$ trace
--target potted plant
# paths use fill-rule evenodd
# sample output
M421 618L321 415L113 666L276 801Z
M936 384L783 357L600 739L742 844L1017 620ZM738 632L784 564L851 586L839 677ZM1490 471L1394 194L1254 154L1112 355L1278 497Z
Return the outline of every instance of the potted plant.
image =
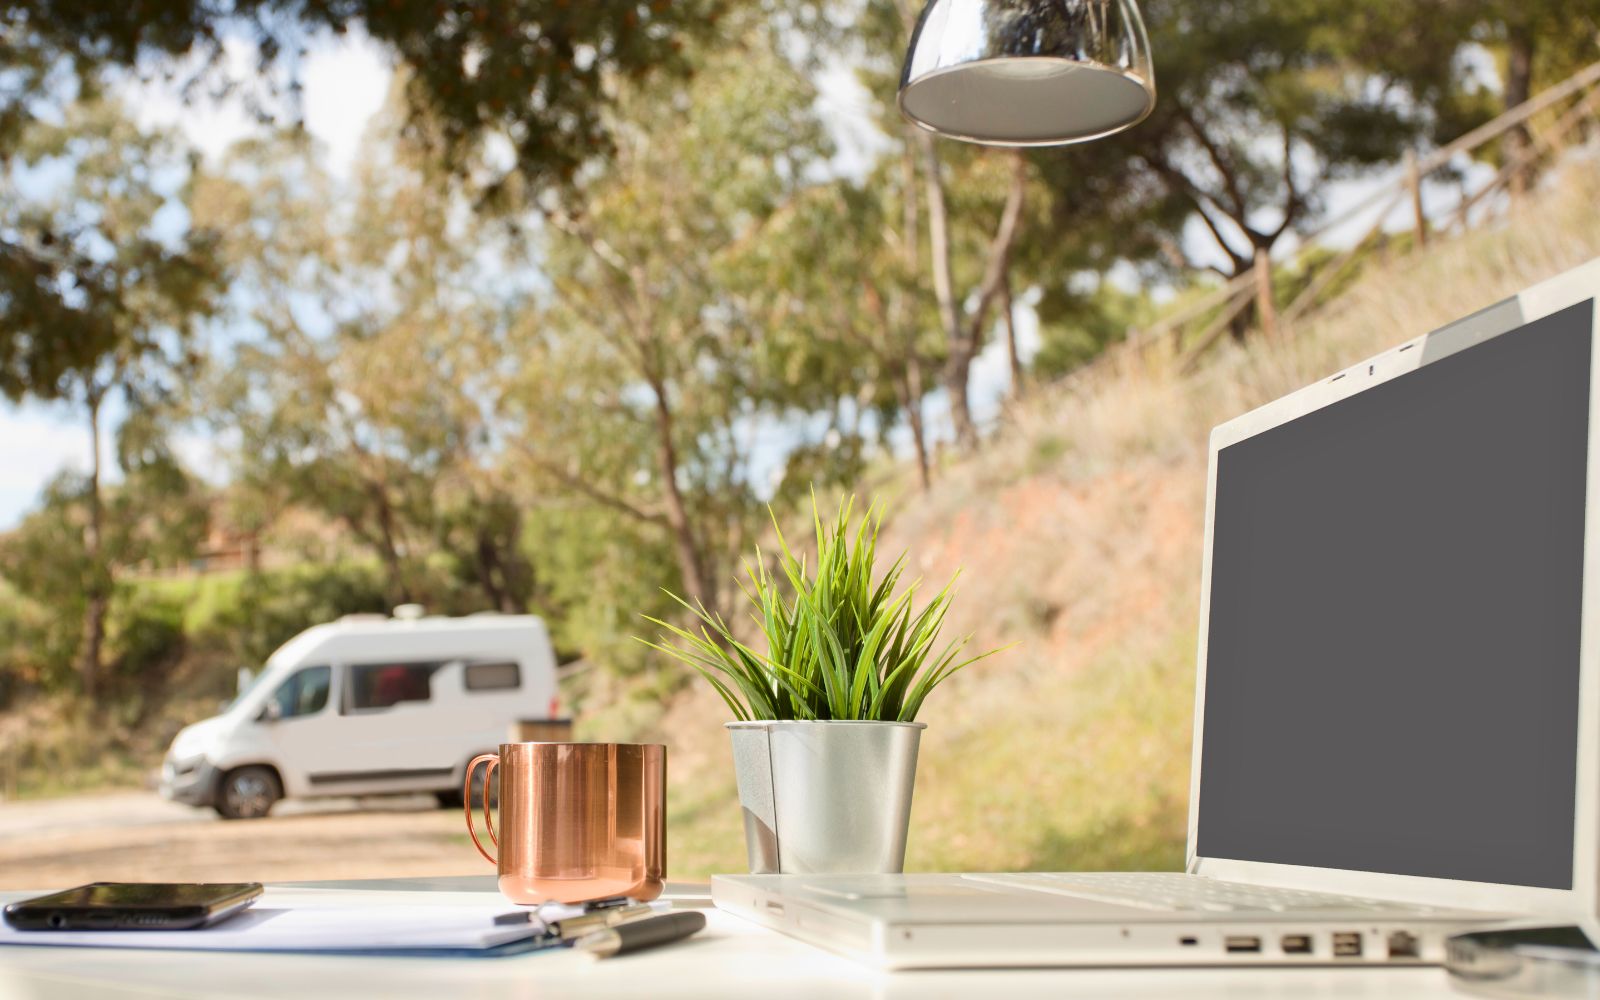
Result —
M924 724L914 720L930 691L956 671L999 650L959 659L971 635L936 645L952 597L953 579L924 608L914 609L915 583L895 594L907 557L903 552L880 579L873 574L882 509L874 504L852 531L853 500L843 503L832 526L823 523L812 499L817 548L814 570L791 550L779 529L778 573L768 568L759 549L741 588L767 648L762 652L740 640L720 614L671 595L697 618L695 631L649 618L672 638L646 644L693 666L714 687L735 717L730 732L752 873L898 873L903 867L919 740Z

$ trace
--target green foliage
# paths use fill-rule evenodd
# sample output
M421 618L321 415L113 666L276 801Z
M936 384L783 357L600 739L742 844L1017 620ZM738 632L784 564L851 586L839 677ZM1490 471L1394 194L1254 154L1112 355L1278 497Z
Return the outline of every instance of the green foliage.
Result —
M310 510L343 527L352 544L383 563L390 602L449 603L511 612L526 610L534 580L519 543L524 508L490 458L506 345L503 317L516 300L507 283L483 278L480 253L510 253L485 222L469 213L452 213L439 170L404 138L393 106L374 124L356 182L346 189L315 168L302 141L282 135L240 147L197 191L195 216L229 234L223 246L245 303L235 318L243 334L229 361L198 386L199 408L216 431L236 434L234 510L255 530L265 530L286 506ZM438 590L436 567L468 586ZM384 294L353 294L351 288L383 288Z
M313 625L329 622L350 613L387 613L388 609L382 576L373 566L361 564L309 565L247 577L238 587L236 603L216 609L207 628L237 665L258 668L272 652L295 635Z
M180 566L197 544L208 520L203 489L174 464L146 453L143 464L124 470L124 481L111 489L103 504L103 533L100 560L93 559L85 543L90 501L89 481L82 476L62 472L46 488L37 509L0 541L0 574L25 602L12 627L28 638L12 665L43 690L57 690L66 684L74 657L79 653L90 582L116 576L136 566ZM161 642L143 618L142 599L125 588L118 588L111 606L113 631L120 615L131 646L127 649L112 635L110 654L118 658L132 650L131 675L139 675L157 659ZM170 603L158 601L150 613L160 618Z
M158 685L185 649L184 618L186 609L181 601L170 595L161 595L139 586L126 584L119 587L111 603L106 636L112 678L129 687L144 689Z
M200 0L150 0L135 4L85 4L71 0L19 0L0 12L0 48L7 62L30 68L24 98L60 80L62 64L74 71L81 86L93 87L108 66L131 71L162 62L195 69L167 69L194 93L241 91L257 114L271 114L273 91L286 82L291 115L299 116L300 65L313 41L360 30L392 53L412 78L407 94L416 127L434 130L441 155L457 163L464 175L475 164L483 137L499 133L512 143L519 173L543 183L560 181L609 144L601 114L611 80L648 78L665 87L688 72L683 48L714 30L726 5L703 0L642 3L571 3L564 0L507 0L490 4L421 0L357 0L345 3L303 3L292 0L243 0L221 5ZM231 78L223 46L240 37L257 48L255 72L243 79ZM29 109L25 101L0 91L0 125Z
M140 129L116 100L72 104L59 119L29 118L9 142L0 124L0 394L13 401L26 397L49 399L94 396L91 383L116 383L139 370L140 358L169 353L209 309L220 278L213 233L191 228L174 239L161 231L161 213L182 206L185 190L170 178L188 174L188 163L170 135ZM61 171L67 179L32 197L16 182L23 167L37 179ZM8 69L4 13L0 13L0 75Z
M1047 289L1037 307L1040 322L1041 346L1032 361L1033 371L1045 378L1060 376L1090 361L1108 346L1152 319L1157 310L1147 294L1127 292L1102 281L1089 293L1079 293L1062 286Z
M680 91L627 87L615 104L617 149L606 165L581 179L581 205L551 210L536 263L550 287L519 312L508 334L507 353L519 359L496 411L527 492L557 503L603 508L669 547L676 567L657 581L716 607L725 568L761 521L757 486L748 480L757 428L808 407L815 386L770 362L770 340L786 337L787 317L773 314L752 290L750 259L764 247L766 227L780 223L833 151L816 110L816 87L760 31L751 31L706 57L699 73Z
M536 610L545 615L555 644L563 659L581 656L613 676L632 676L646 671L650 657L631 637L640 610L664 617L676 610L661 588L677 577L672 548L660 531L625 514L597 505L567 504L538 509L530 513L524 542L526 557L540 568L542 599Z
M882 510L871 507L851 533L853 500L842 504L832 528L824 525L813 501L813 521L818 541L815 574L790 549L779 529L780 565L790 596L757 553L744 593L768 646L763 655L737 639L722 616L699 604L678 601L698 619L698 633L646 615L678 641L675 645L639 640L693 667L712 684L739 721L767 719L913 721L929 692L955 672L1000 650L957 659L971 636L954 639L936 653L938 636L952 598L954 579L919 612L912 611L917 584L894 596L906 557L903 553L879 580L872 579Z

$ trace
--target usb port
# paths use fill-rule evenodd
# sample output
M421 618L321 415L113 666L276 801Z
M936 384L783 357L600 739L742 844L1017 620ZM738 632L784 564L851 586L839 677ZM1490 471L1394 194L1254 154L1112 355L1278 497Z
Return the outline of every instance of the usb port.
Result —
M1418 936L1406 931L1398 930L1390 933L1387 939L1388 956L1390 960L1403 959L1420 959L1420 942Z
M1362 935L1358 932L1337 932L1332 935L1332 943L1333 955L1337 958L1360 957L1362 953Z
M1310 935L1304 934L1292 934L1281 937L1281 949L1284 954L1310 954L1312 950L1312 943Z
M1225 937L1225 950L1229 953L1256 953L1261 951L1261 940L1260 936L1235 935L1229 935Z

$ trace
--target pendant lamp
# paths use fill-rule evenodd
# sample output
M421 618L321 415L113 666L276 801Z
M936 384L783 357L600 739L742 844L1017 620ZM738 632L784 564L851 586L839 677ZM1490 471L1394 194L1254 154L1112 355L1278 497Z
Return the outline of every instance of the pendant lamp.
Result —
M1149 42L1136 0L929 0L914 28L902 73L898 98L899 109L911 122L940 135L977 143L1007 146L1047 146L1086 141L1119 132L1143 120L1154 107L1155 87Z

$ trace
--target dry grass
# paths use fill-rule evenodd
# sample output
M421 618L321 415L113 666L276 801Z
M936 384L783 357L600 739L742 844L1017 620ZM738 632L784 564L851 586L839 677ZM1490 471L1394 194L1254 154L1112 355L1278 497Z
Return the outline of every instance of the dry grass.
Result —
M1020 640L1020 647L959 675L929 698L908 861L910 869L999 869L1174 868L1181 864L1188 784L1193 665L1206 440L1212 426L1419 333L1432 329L1600 254L1600 172L1592 161L1574 159L1561 177L1520 207L1510 223L1437 244L1425 255L1381 261L1329 307L1304 320L1278 343L1223 347L1188 379L1158 367L1105 372L1091 383L1040 391L1012 414L1007 428L979 457L948 469L931 494L919 495L903 481L887 487L894 519L885 528L882 551L912 550L911 572L937 581L965 569L948 628L974 632L980 648ZM744 867L741 834L720 702L697 684L665 705L617 707L583 727L590 736L624 731L670 744L672 873L681 878Z

